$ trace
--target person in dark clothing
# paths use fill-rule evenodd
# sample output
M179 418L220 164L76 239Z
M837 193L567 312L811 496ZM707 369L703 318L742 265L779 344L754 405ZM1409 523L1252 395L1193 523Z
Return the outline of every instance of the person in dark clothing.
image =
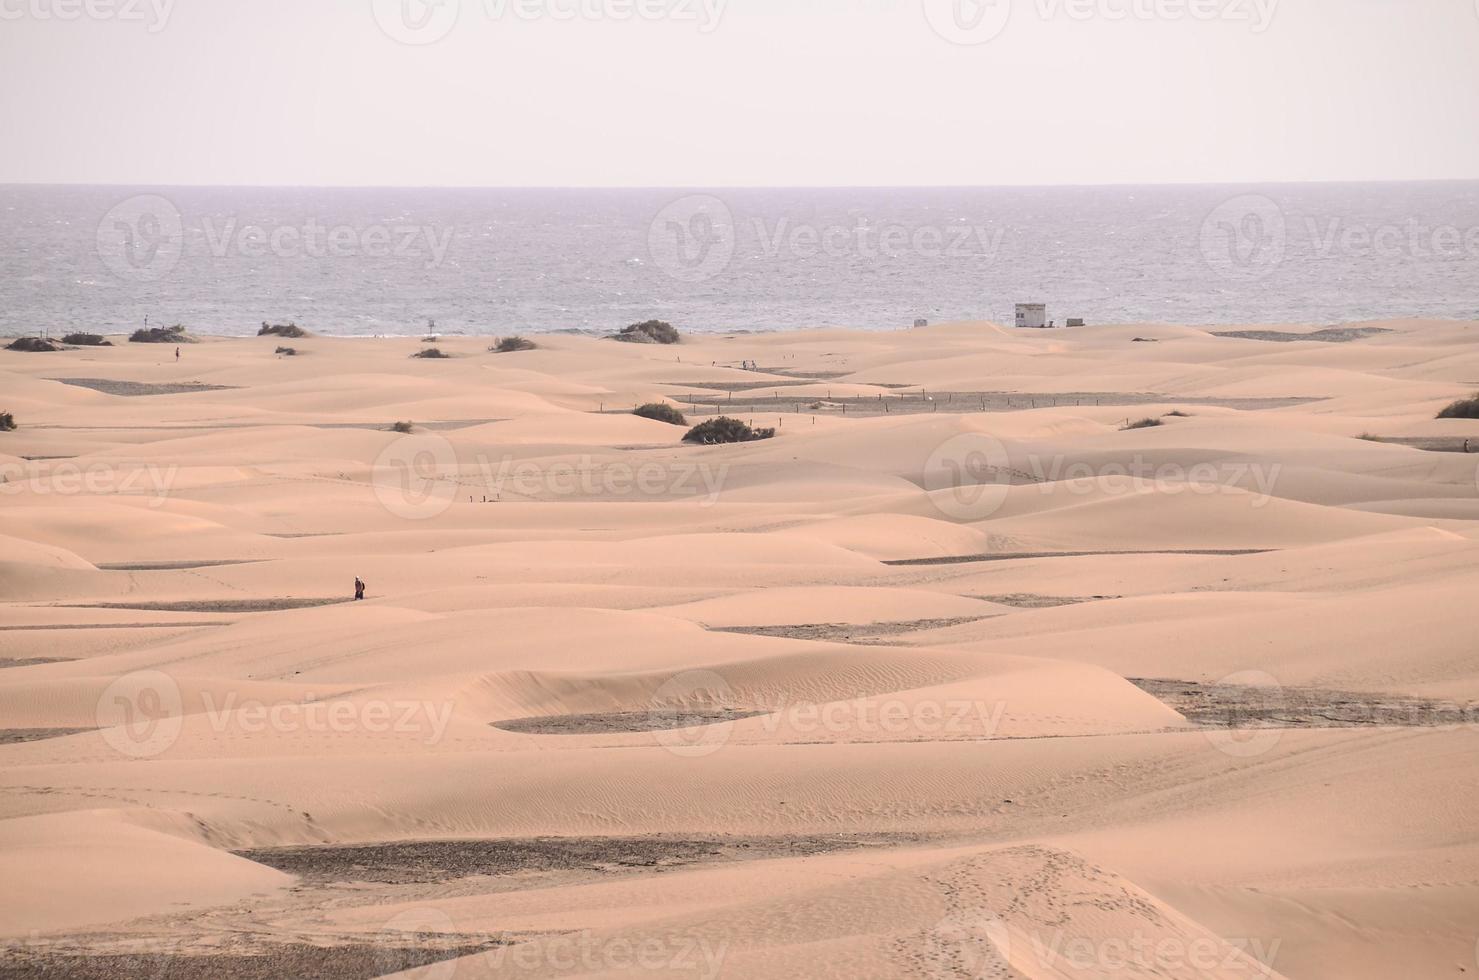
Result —
M366 587L365 583L356 576L354 586L355 591L354 600L363 600Z

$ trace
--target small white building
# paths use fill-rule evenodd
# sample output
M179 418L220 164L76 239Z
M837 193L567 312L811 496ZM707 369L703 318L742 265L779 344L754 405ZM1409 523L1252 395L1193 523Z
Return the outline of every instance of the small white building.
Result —
M1045 303L1018 303L1015 309L1015 325L1019 328L1045 328L1047 324Z

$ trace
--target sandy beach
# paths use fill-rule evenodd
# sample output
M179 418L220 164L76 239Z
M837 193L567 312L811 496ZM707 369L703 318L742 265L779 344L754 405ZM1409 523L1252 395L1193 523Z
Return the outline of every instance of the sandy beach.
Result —
M0 977L766 978L1455 977L1479 973L1479 616L1479 420L1435 418L1448 403L1479 394L1479 322L1402 320L1347 324L1134 325L1034 331L965 322L892 332L829 330L686 337L676 346L535 334L536 350L494 354L488 337L240 339L80 348L0 355L0 406L18 425L0 439L0 898ZM683 443L688 426L721 414L776 431L774 438L725 446ZM632 415L650 401L677 407L685 426Z

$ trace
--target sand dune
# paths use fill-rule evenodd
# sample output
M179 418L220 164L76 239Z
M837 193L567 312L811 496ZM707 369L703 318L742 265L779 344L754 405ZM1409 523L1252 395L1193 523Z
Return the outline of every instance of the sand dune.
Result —
M441 337L447 360L416 359L418 340L304 338L299 358L277 358L270 338L202 341L179 362L143 345L0 359L18 430L0 434L0 867L14 887L0 903L0 943L19 975L220 976L251 968L299 976L506 977L1342 977L1441 976L1479 970L1474 951L1479 664L1471 606L1479 551L1479 455L1456 452L1477 424L1432 416L1479 381L1471 324L1390 320L1307 340L1311 325L1232 326L1242 337L1156 323L1052 332L958 323L887 335L836 330L689 338L675 349L551 335L532 353L489 354L485 337ZM631 416L631 405L667 399L697 420L721 410L777 429L776 438L732 446L683 445L683 428Z

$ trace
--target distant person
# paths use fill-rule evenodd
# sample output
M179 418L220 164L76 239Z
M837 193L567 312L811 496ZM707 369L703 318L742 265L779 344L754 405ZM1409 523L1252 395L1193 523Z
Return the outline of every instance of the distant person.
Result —
M178 362L181 356L181 352L178 346L175 351L175 358Z
M356 601L363 600L366 587L365 583L356 576L354 584L355 593L354 598Z

